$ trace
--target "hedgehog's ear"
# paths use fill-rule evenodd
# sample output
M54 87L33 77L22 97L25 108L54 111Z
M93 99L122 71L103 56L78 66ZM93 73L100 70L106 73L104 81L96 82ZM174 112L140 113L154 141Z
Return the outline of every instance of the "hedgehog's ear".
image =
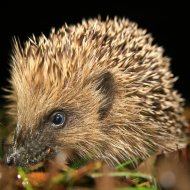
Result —
M114 97L114 90L115 92L114 85L114 80L113 76L110 72L106 72L99 76L96 80L98 85L97 86L96 90L97 90L101 93L102 93L104 97L101 104L98 112L100 116L100 119L105 119L108 114L112 106L113 101Z

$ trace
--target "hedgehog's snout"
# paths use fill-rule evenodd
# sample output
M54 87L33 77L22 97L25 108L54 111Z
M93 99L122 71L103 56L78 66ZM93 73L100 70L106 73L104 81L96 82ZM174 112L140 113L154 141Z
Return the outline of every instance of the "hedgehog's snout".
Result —
M4 159L4 161L6 164L11 166L11 165L27 167L31 165L36 164L36 163L44 161L46 158L50 158L54 157L55 153L53 150L53 149L47 147L43 149L38 149L40 150L36 151L29 149L25 149L22 147L21 149L17 150L14 148L10 148ZM32 151L34 152L31 152Z
M30 137L31 136L27 136L27 138L21 139L22 138L16 139L16 140L13 145L9 147L5 156L4 161L7 165L14 165L18 166L27 167L31 166L37 163L45 161L47 159L52 159L55 157L56 153L55 148L46 144L48 143L43 138L39 138L38 135L34 136Z

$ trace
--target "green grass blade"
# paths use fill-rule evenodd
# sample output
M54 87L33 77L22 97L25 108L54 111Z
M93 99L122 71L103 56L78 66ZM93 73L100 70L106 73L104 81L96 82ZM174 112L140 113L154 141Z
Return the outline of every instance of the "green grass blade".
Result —
M133 160L129 160L123 163L117 165L116 168L117 169L122 169L131 164L136 163L137 163L138 159L131 159Z
M17 170L18 168L18 173L20 176L23 182L24 183L22 183L26 190L33 190L33 189L27 177L25 172L22 167L18 167Z

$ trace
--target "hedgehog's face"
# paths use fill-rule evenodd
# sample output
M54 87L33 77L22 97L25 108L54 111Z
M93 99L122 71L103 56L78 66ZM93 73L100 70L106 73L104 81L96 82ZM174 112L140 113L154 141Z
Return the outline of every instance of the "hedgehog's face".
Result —
M53 85L48 87L44 81L38 84L38 88L31 83L29 89L25 85L17 87L16 85L17 99L17 125L14 137L14 144L10 149L6 158L7 163L19 165L26 167L48 159L53 159L60 153L67 159L71 160L75 158L75 156L83 157L96 155L96 157L101 157L102 150L106 141L105 127L106 123L106 119L112 106L113 98L114 94L113 89L113 81L112 74L108 72L103 72L92 78L81 83L75 83L71 80L67 82L67 86Z
M57 149L56 138L58 130L60 130L64 127L66 120L66 116L64 112L65 111L56 111L48 116L48 117L44 119L43 124L42 122L38 123L36 123L37 127L34 129L30 129L31 125L27 128L23 129L21 124L18 122L16 130L14 136L14 144L9 150L7 157L7 163L10 164L20 165L25 167L54 157L59 149Z

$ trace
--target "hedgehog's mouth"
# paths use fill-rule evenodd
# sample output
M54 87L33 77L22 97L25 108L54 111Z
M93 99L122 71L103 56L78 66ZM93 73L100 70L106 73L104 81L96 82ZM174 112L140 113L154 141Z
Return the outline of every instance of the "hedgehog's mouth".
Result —
M33 169L41 167L45 165L48 160L52 160L55 159L56 155L57 155L56 151L52 148L49 148L48 146L48 148L40 153L35 155L35 156L30 158L28 164L27 164L23 167L26 167L30 169Z
M53 160L55 158L56 154L54 150L50 148L49 147L46 151L47 154L46 159L42 159L42 161L37 161L35 162L34 160L29 164L26 166L24 166L33 171L35 170L39 170L37 171L41 170L45 170L44 169L46 166L47 161L49 160Z

